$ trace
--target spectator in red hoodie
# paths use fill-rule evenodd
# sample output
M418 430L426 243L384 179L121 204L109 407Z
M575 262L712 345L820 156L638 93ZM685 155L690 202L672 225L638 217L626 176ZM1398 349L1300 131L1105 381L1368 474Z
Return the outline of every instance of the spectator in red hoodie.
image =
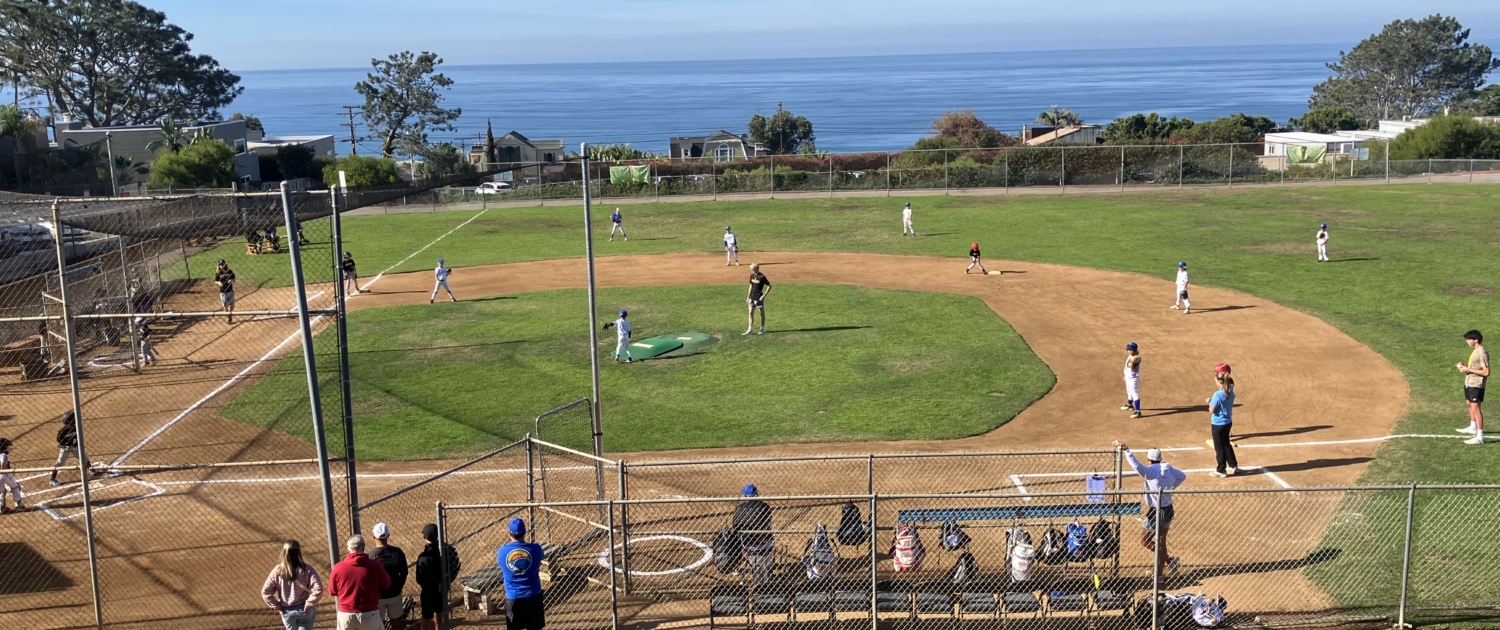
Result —
M355 535L348 539L346 545L349 555L333 567L330 577L330 592L336 596L338 613L337 630L384 630L385 625L379 607L381 591L391 587L391 579L384 567L365 553L365 542L363 536Z

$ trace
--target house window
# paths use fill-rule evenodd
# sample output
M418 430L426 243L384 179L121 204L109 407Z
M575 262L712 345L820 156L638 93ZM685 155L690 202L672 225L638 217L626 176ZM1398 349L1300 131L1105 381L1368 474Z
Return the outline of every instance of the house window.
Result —
M729 161L734 157L732 147L725 145L720 145L715 150L714 158L716 162L725 161Z
M551 162L555 161L554 153L546 153L544 156L544 161Z
M247 143L245 139L236 139L234 143L234 150L236 154L240 154L245 153L247 147Z

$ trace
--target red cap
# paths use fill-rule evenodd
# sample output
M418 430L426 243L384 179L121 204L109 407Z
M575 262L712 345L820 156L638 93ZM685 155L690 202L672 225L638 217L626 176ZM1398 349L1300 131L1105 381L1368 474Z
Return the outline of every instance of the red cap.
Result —
M978 246L977 242L973 242L971 245L972 248L977 248Z
M1226 374L1231 373L1231 366L1226 363L1220 363L1215 366L1214 371L1215 374Z

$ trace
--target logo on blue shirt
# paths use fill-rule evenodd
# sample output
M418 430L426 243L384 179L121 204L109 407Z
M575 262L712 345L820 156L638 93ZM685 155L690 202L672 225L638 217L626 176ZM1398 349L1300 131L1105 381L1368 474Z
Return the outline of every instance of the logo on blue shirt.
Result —
M534 561L530 552L523 548L513 548L506 556L504 561L508 569L515 574L525 574L532 568Z

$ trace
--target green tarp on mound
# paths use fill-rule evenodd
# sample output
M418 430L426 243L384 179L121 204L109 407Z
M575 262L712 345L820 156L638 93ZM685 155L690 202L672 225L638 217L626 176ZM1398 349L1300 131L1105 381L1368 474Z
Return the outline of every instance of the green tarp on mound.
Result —
M631 342L630 349L633 360L639 360L658 357L670 353L680 351L687 352L711 343L715 340L710 335L696 332L685 332L681 333L673 333Z

